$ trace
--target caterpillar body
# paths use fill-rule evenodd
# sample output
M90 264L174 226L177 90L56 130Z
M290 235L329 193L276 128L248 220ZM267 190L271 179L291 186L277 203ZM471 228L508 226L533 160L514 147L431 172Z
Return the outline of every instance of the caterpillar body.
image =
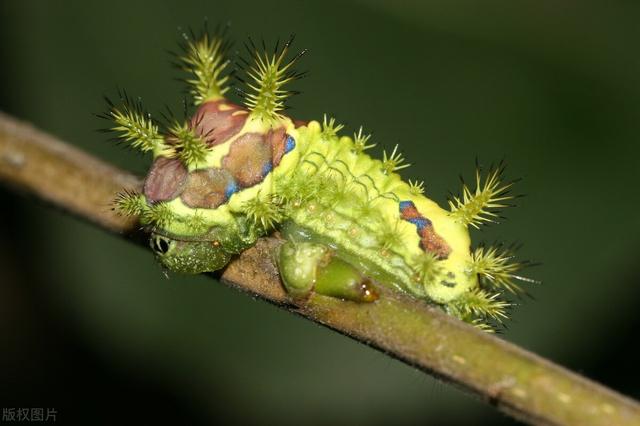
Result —
M139 217L140 223L151 233L150 244L160 262L170 270L191 274L222 269L234 255L251 246L262 236L278 229L287 241L274 254L285 288L293 298L303 299L314 292L365 304L377 300L379 286L386 286L438 305L451 314L489 331L505 317L510 304L499 297L503 291L519 292L516 280L528 280L515 274L524 264L512 262L511 251L482 247L472 250L468 228L495 220L495 210L507 206L511 183L501 183L502 165L491 169L484 177L477 171L475 189L464 185L462 196L453 198L447 211L425 196L422 182L405 182L396 172L408 166L396 148L380 160L370 157L365 151L373 146L361 127L352 137L339 134L343 127L325 115L321 121L297 122L282 113L285 100L291 93L283 87L301 75L292 68L303 52L289 58L291 40L269 52L250 43L248 48L253 60L246 62L242 107L224 98L229 86L227 46L222 36L204 33L198 37L185 36L184 53L179 59L182 67L191 77L187 79L196 109L192 117L182 122L174 120L163 130L139 104L122 95L122 105L110 103L106 117L116 123L111 129L134 147L153 154L154 160L141 193L125 190L115 199L115 206L120 213Z

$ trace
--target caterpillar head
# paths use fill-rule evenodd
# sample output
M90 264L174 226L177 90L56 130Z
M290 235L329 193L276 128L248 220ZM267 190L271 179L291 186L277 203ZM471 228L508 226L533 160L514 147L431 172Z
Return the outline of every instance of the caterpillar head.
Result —
M196 240L183 240L171 238L158 233L152 233L150 239L150 245L158 260L163 266L172 271L183 273L193 273L193 274L221 269L229 262L232 254L225 250L218 241Z

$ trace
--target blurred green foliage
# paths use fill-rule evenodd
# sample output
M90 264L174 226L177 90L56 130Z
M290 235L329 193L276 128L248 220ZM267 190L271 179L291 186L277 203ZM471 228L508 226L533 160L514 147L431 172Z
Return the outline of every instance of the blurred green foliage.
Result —
M242 55L247 35L270 42L296 33L295 46L311 50L300 63L311 75L292 86L304 93L291 101L293 117L318 120L327 111L353 131L361 124L373 132L378 155L398 142L413 166L404 176L425 179L428 195L445 204L448 191L459 191L458 174L471 178L476 155L485 164L506 157L509 177L524 177L517 190L529 195L507 214L509 221L474 234L475 241L524 242L521 257L544 263L526 272L545 284L528 288L535 301L524 298L503 337L638 398L636 337L640 271L634 247L640 240L637 192L640 118L640 56L637 51L640 9L634 2L452 2L386 1L260 2L171 1L47 2L5 0L0 6L1 61L0 108L115 164L144 175L149 159L119 148L94 130L107 125L91 115L104 109L102 94L113 96L121 86L157 113L167 105L180 113L183 88L165 50L174 48L184 25L199 29L206 15L212 24L232 22L231 36ZM224 287L206 277L165 276L148 252L2 188L2 224L0 228L0 330L5 341L0 359L1 406L59 406L60 417L86 424L114 418L123 425L133 419L188 419L187 423L206 423L222 418L254 423L369 424L513 424L489 406L355 342Z

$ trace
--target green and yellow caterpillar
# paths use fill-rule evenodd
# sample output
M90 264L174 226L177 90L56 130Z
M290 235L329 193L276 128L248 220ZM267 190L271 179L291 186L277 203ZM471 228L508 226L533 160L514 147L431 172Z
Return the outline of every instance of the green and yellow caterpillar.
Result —
M123 97L121 106L109 103L108 118L116 123L111 129L136 149L153 154L154 160L141 193L124 190L114 202L119 213L138 217L141 224L151 233L150 244L160 262L171 271L194 273L219 270L228 263L232 256L253 245L258 238L277 229L286 240L275 255L284 287L293 298L302 300L314 292L356 302L374 302L378 297L377 286L386 286L438 305L452 315L490 331L496 323L504 320L509 303L500 298L501 291L519 292L516 280L529 280L515 274L523 265L512 261L513 255L507 250L483 247L472 250L468 229L496 219L494 210L508 206L510 183L501 184L502 166L492 168L484 178L478 170L474 189L463 184L462 196L452 198L447 211L423 194L423 182L405 182L396 172L408 166L396 148L378 161L365 153L373 145L361 129L351 137L338 135L342 127L332 118L307 122L295 121L283 114L285 99L292 94L284 86L300 76L292 68L304 52L290 56L291 40L269 52L250 43L242 90L243 107L227 101L230 62L223 36L204 33L197 37L185 35L184 54L178 58L181 66L190 76L187 80L196 110L190 119L168 123L165 132L138 104Z

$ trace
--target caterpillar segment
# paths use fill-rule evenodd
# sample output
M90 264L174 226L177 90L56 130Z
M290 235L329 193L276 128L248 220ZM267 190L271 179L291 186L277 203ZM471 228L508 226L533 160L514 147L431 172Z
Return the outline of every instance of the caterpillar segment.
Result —
M277 229L287 240L274 255L285 287L293 298L304 299L314 292L361 303L374 302L378 297L377 286L385 286L438 305L451 314L488 331L505 318L509 303L501 299L501 292L519 292L516 280L529 281L516 273L523 265L513 261L512 253L487 246L472 250L469 229L497 220L495 210L508 206L510 183L501 184L502 166L490 170L485 178L478 170L474 189L464 184L461 197L453 197L447 211L425 196L423 182L404 182L397 172L408 166L397 146L380 160L370 157L365 151L374 146L361 127L352 137L341 135L342 125L325 115L322 121L297 122L284 115L286 99L293 93L283 86L300 77L293 67L302 54L289 55L292 39L270 52L249 44L252 61L246 61L242 106L225 99L229 81L223 39L205 34L195 41L187 37L181 62L196 109L190 120L170 123L164 131L140 105L122 96L122 105L110 104L106 116L115 123L111 129L134 148L153 154L153 161L140 194L124 190L114 202L120 214L136 216L151 235L150 244L160 262L170 270L188 273L215 271L225 266L232 256L253 245L259 237Z

